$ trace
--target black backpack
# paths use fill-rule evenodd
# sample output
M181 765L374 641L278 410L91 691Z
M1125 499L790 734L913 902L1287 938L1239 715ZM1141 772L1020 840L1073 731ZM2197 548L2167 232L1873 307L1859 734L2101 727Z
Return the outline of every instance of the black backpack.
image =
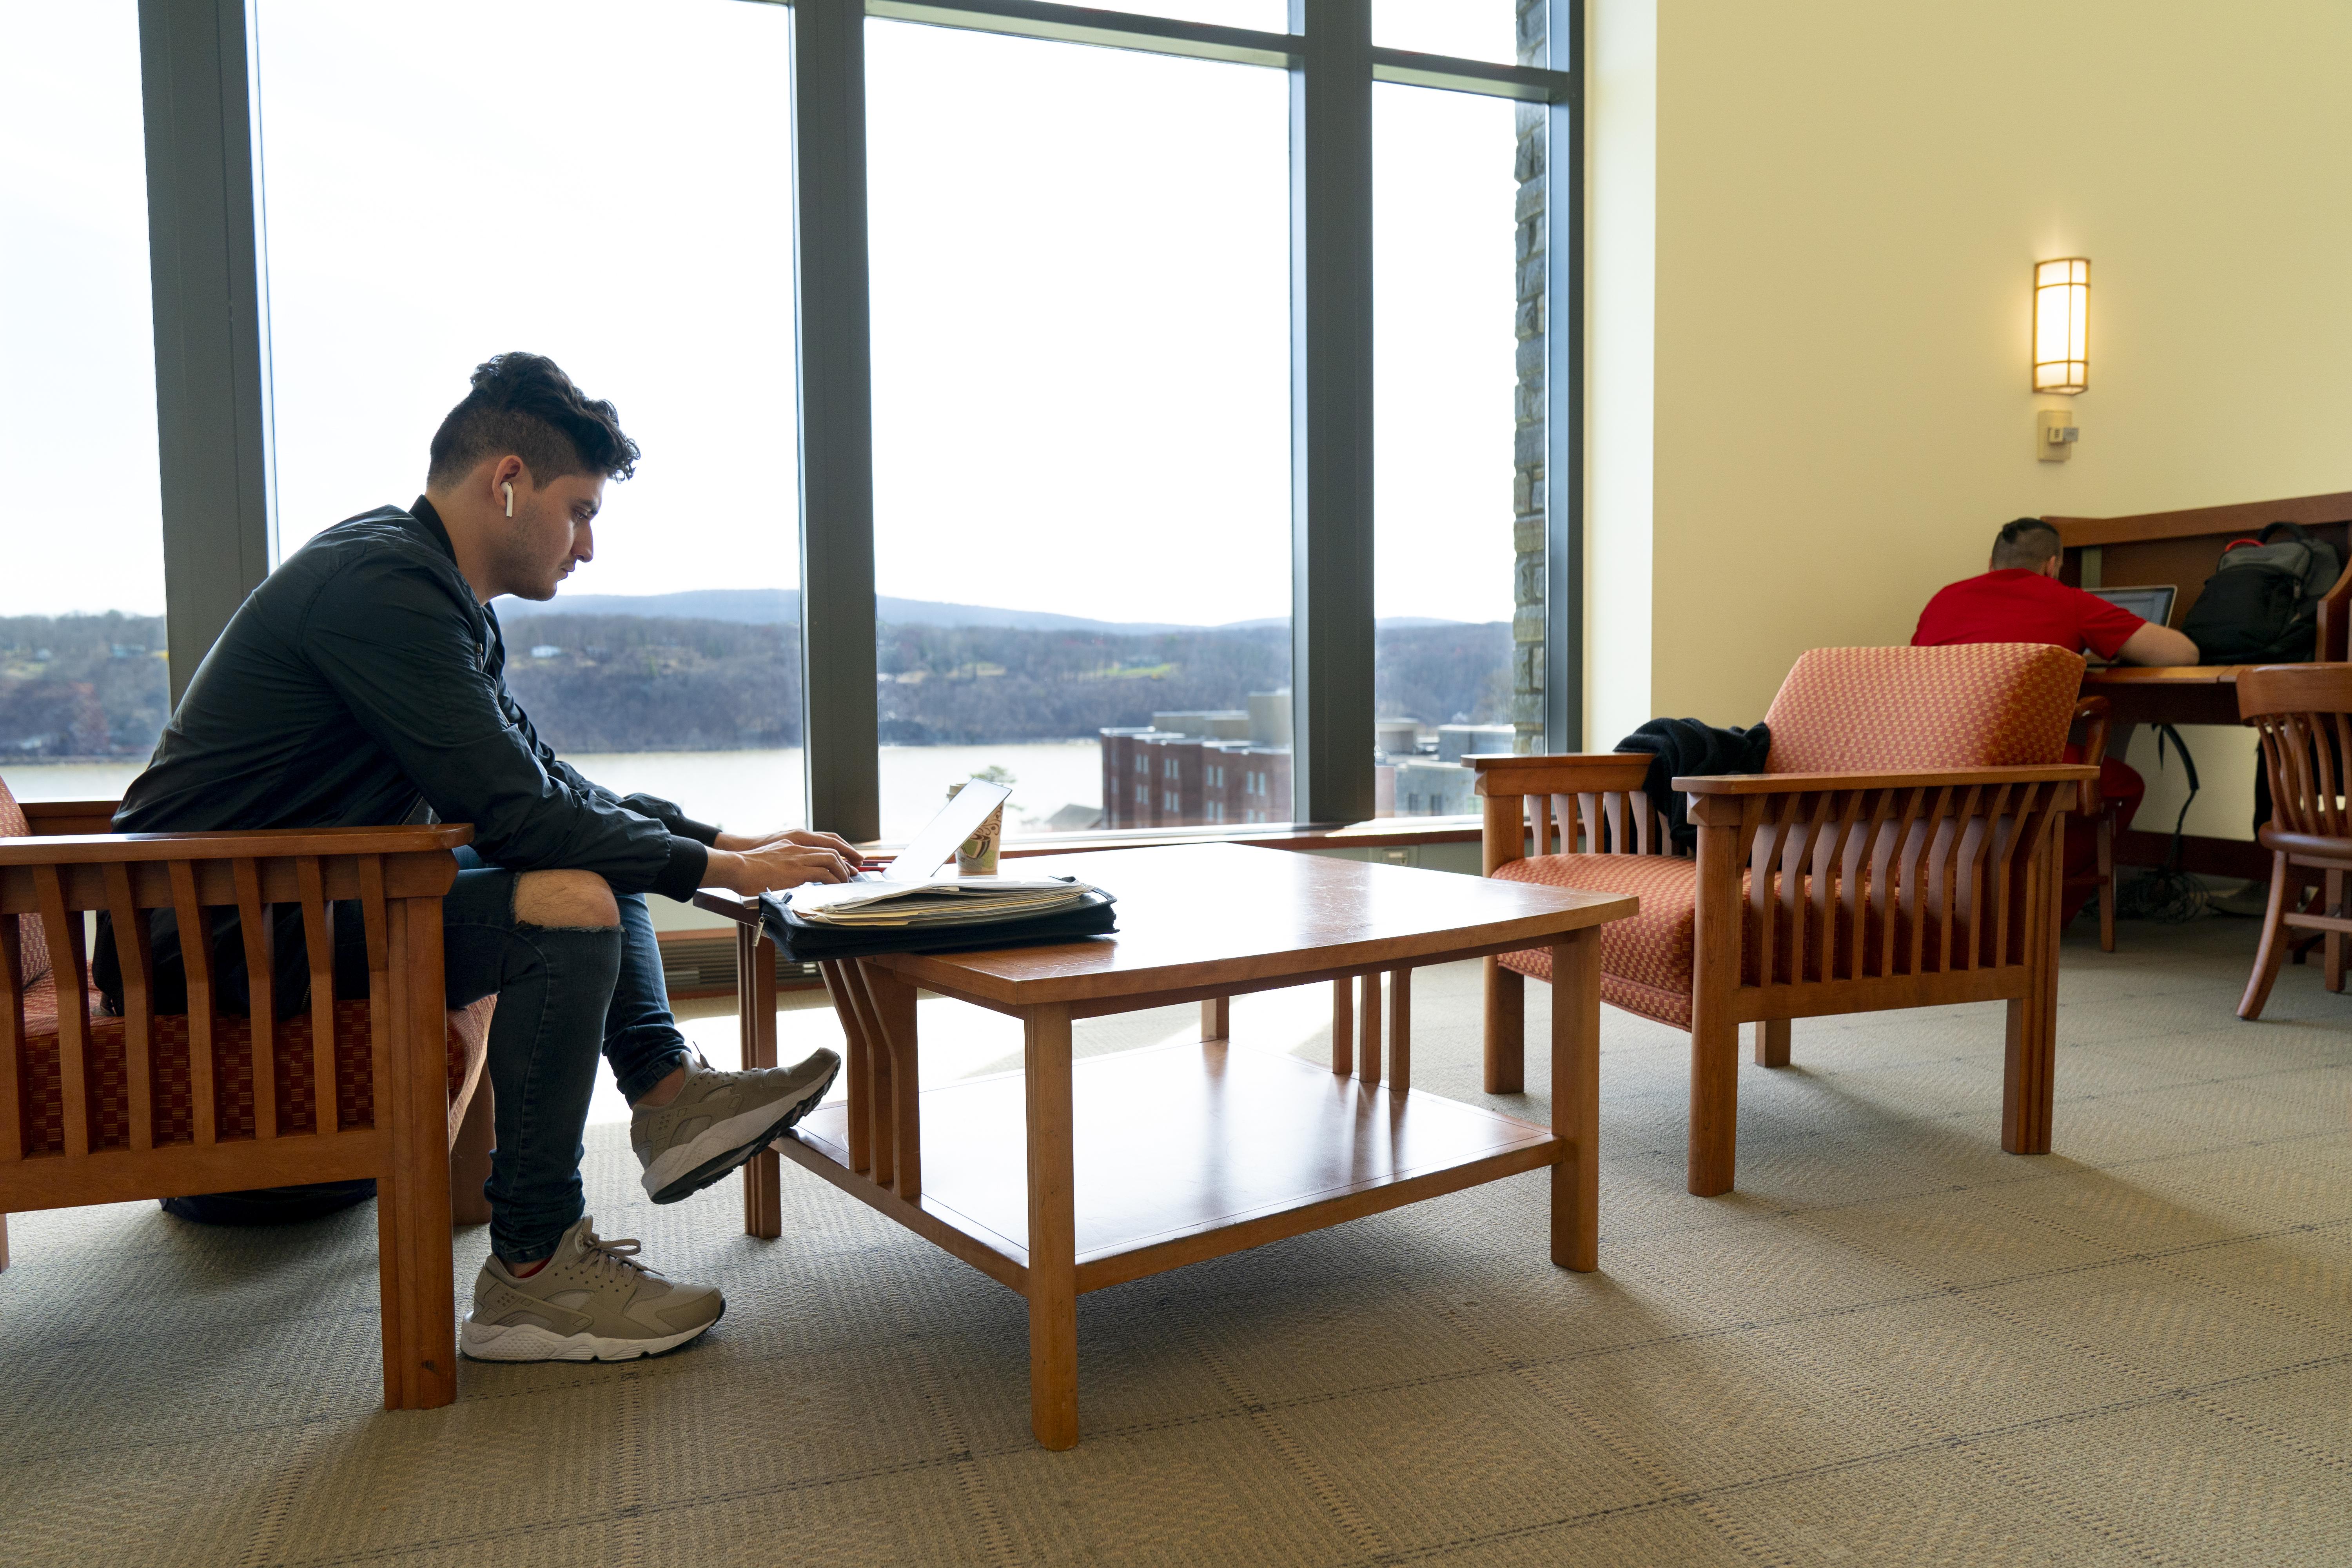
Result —
M2198 645L2204 665L2303 662L2314 657L2318 603L2336 580L2342 567L2335 549L2297 524L2281 521L2265 529L2261 544L2230 547L2183 621L2181 630Z

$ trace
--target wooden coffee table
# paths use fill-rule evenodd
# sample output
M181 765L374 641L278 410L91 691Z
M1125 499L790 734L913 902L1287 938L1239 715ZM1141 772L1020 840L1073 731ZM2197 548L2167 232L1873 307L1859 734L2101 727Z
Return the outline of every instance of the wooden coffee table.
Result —
M1023 875L1075 874L1118 896L1118 934L1067 944L940 955L898 954L822 965L848 1043L847 1100L814 1111L777 1151L1023 1295L1030 1305L1033 1432L1048 1449L1077 1442L1076 1295L1540 1167L1553 1168L1549 1257L1572 1270L1597 1266L1598 928L1635 913L1635 899L1234 846L1206 844L1024 859ZM1552 949L1552 1127L1545 1128L1411 1089L1410 977L1412 967L1540 946ZM918 988L1023 1018L1025 1069L918 1090ZM1230 996L1318 982L1334 985L1330 1067L1229 1040ZM775 1062L773 951L756 926L756 907L726 893L704 893L697 902L737 920L746 1065ZM1202 1040L1072 1060L1073 1020L1194 1001L1202 1003ZM775 1158L763 1153L746 1168L746 1228L770 1237L781 1230ZM1506 1040L1501 1081L1519 1082L1518 1043Z

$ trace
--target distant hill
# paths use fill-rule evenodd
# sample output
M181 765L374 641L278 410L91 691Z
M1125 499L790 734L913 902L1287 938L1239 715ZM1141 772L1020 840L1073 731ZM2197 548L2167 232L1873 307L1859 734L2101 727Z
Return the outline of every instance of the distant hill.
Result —
M1089 738L1101 727L1143 725L1158 711L1243 708L1250 693L1288 685L1292 660L1285 621L1222 627L1141 628L1032 613L885 599L877 647L877 719L886 743L969 743ZM565 752L701 752L798 745L803 696L794 595L778 590L717 590L668 595L580 595L509 615L507 679L546 740ZM0 755L34 760L145 756L169 708L162 618L108 616L0 618ZM1383 620L1376 642L1374 700L1381 716L1409 715L1426 723L1500 721L1510 712L1510 626ZM952 624L957 616L1024 617L1035 625Z
M754 625L798 624L800 591L778 589L709 589L644 595L565 594L545 603L503 597L494 605L503 624L548 615L631 616L671 619L699 619ZM1271 617L1216 625L1109 621L1052 613L877 596L877 618L886 625L1134 635L1213 630L1257 631L1287 626L1287 617ZM1469 624L1425 617L1396 616L1379 619L1379 630L1434 628Z
M758 625L798 624L800 597L798 589L710 589L647 595L563 595L545 603L503 598L494 605L503 622L549 615L634 616L670 619L703 619ZM1164 623L1120 623L1049 613L921 601L879 596L877 601L877 618L888 625L1145 635L1200 628Z

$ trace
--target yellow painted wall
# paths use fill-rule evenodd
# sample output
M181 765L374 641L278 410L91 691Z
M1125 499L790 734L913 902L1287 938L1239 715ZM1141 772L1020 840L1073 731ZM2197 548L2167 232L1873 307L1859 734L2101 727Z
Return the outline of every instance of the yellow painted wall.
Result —
M1810 646L1906 642L1919 605L1941 584L1982 570L1992 531L2016 514L2112 514L2352 489L2352 5L2273 0L2224 6L2172 0L1971 0L1965 6L1865 0L1669 0L1657 7L1654 489L1650 710L1740 724L1760 717L1790 661ZM2030 266L2037 258L2092 258L2091 390L2069 401L2029 391ZM2191 825L2244 837L2250 766L2218 767ZM2071 402L2084 433L2077 457L2063 466L2034 460L2034 409Z

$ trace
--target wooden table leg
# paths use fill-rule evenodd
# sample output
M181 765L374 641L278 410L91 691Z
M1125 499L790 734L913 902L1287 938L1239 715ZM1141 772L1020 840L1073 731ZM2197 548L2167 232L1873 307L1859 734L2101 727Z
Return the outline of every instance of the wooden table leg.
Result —
M1029 1305L1033 1432L1042 1447L1057 1451L1074 1447L1078 1439L1076 1383L1075 1220L1073 1155L1071 1017L1066 1005L1030 1008L1025 1017L1024 1047L1028 1219L1026 1290Z
M1411 969L1401 967L1391 972L1389 1009L1390 1031L1389 1087L1392 1097L1403 1096L1409 1091L1411 1076L1410 1028L1411 1014Z
M878 1033L878 1047L887 1052L890 1062L889 1104L880 1108L890 1122L895 1190L899 1197L914 1202L920 1194L919 1115L919 1080L917 1055L916 987L889 970L861 963L858 967Z
M1582 1272L1596 1269L1599 1183L1600 927L1572 932L1568 940L1552 947L1551 1026L1552 1129L1571 1144L1552 1172L1551 1259L1558 1265Z
M843 964L844 982L866 1047L869 1087L866 1122L871 1179L885 1188L895 1185L895 1065L880 1026L864 965L853 960Z
M777 1066L775 973L776 953L773 944L756 925L740 925L737 932L739 1034L741 1066L747 1070ZM781 1183L779 1156L772 1150L763 1150L742 1166L745 1234L770 1240L781 1236Z
M1381 973L1375 971L1360 976L1359 994L1359 1054L1358 1075L1366 1087L1377 1087L1381 1072Z
M1354 1069L1353 1039L1355 1030L1351 981L1343 977L1332 982L1331 1069L1335 1075L1344 1077L1351 1075Z
M847 980L845 961L820 962L819 970L845 1036L847 1106L846 1130L851 1170L865 1173L871 1171L870 1119L873 1100L871 1050L859 1019L857 1008Z
M1230 1012L1231 999L1227 997L1214 997L1201 1002L1202 1032L1201 1037L1203 1042L1226 1040L1230 1038Z
M1487 1094L1517 1094L1524 1090L1524 1010L1525 977L1516 971L1504 968L1496 957L1483 959L1485 1004L1484 1048L1484 1089Z

